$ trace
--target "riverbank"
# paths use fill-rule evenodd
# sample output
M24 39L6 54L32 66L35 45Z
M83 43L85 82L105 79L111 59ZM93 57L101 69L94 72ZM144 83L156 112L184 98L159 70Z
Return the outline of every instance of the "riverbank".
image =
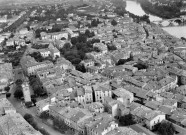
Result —
M122 0L112 0L113 6L123 8L125 9L126 7L126 1Z
M149 16L145 15L145 14L141 16L136 15L126 10L126 1L120 0L112 0L113 3L115 7L116 7L114 11L117 15L122 16L124 16L124 14L128 14L129 16L129 17L133 18L134 22L138 23L142 21L144 21L148 23L150 23L150 21ZM116 3L118 2L121 4Z
M139 16L142 16L148 13L146 11L145 12L138 1L137 3L137 0L134 1L128 0L125 2L127 3L126 6L126 10L129 12ZM186 39L186 26L173 26L169 27L164 27L162 28L163 30L171 35L172 35L178 38L185 37ZM149 18L151 22L155 21L159 21L163 19L157 16L152 14L148 14L149 16ZM151 24L153 24L152 22ZM156 25L155 23L154 25Z
M175 4L171 6L164 6L156 4L154 4L154 5L149 2L150 1L144 0L137 0L141 5L142 9L147 13L149 13L165 19L169 19L179 17L181 17L179 16L184 14L180 12L181 5L177 4Z

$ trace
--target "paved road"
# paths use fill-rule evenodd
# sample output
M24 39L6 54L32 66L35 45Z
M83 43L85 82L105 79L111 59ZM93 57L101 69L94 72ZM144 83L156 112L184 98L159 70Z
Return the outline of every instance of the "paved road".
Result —
M15 84L11 87L10 92L12 93L10 98L7 99L13 104L13 105L16 109L18 113L19 113L23 116L27 113L32 114L34 116L35 120L40 127L45 129L46 131L50 133L50 135L64 135L57 131L53 128L49 126L42 122L42 121L36 114L36 107L29 108L29 109L24 107L21 103L23 101L15 99L13 95L13 94L15 91ZM17 73L21 71L19 70L14 70L15 72L15 77L16 79L20 77L16 77L16 75L21 75Z

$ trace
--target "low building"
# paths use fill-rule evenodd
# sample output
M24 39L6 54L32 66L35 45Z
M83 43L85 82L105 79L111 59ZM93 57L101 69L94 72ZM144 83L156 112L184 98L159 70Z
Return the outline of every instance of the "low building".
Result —
M62 32L48 33L42 32L41 34L41 38L44 39L48 39L57 40L61 40L63 38L68 39L68 33L66 32Z
M0 116L8 114L12 114L16 113L16 110L13 106L9 101L10 100L7 100L5 95L0 95L0 104L1 102L0 107Z
M85 99L85 92L83 88L81 87L76 89L77 91L77 97L75 98L78 103L85 103L86 102Z
M115 96L117 100L118 100L124 104L125 106L129 106L132 101L133 103L134 98L134 94L131 92L126 90L126 89L123 88L119 88L113 91L113 96Z
M58 58L56 62L56 66L57 66L64 70L69 70L67 69L75 70L75 68L70 61L69 61L62 57L61 57L59 58Z
M13 82L13 74L12 70L13 72L12 64L10 63L0 63L0 93L5 93L4 88L10 84L11 82L12 80Z
M37 113L38 115L43 112L45 111L49 111L50 101L49 99L43 99L45 100L41 100L37 102L36 103Z
M91 103L89 106L88 104L88 109L92 112L99 113L103 113L104 111L104 107L102 103L98 102L95 102Z
M108 49L107 50L107 45L106 45L102 43L95 43L94 42L93 47L97 47L103 54L107 53Z
M26 82L22 84L23 91L23 95L24 97L25 103L30 102L31 102L31 99L30 88L29 84Z
M13 47L15 44L14 39L10 38L12 39L7 40L6 42L6 46L9 47Z
M93 91L91 86L85 86L87 85L83 86L83 87L85 91L85 102L88 103L92 103L93 101Z
M111 97L112 95L112 93L111 88L110 88L103 86L102 86L98 84L94 85L93 84L93 88L95 95L95 101L98 102L104 102L104 97Z
M93 119L93 120L86 121L88 122L85 124L85 126L87 130L87 134L90 135L104 135L112 130L113 130L118 127L118 126L117 122L116 124L112 116L107 114L100 114L102 115L95 116Z
M105 134L108 135L141 135L143 134L139 133L133 129L129 127L118 127L114 129L107 133Z
M64 121L66 125L74 130L75 130L76 133L80 133L84 135L86 133L85 124L86 119L91 119L93 117L92 113L91 113L85 109L77 108L79 107L73 108L67 107L64 103L60 103L58 104L50 107L50 113L52 117L53 115L53 117Z
M85 68L94 66L95 62L91 59L88 59L84 60L80 63L85 66Z
M16 113L12 114L8 114L1 117L0 118L0 131L1 135L23 135L21 134L28 135L42 135L41 133L33 128L20 114Z
M55 59L58 57L59 59L60 55L60 51L55 47L50 49L52 58Z
M151 130L152 130L155 128L155 124L156 126L157 124L162 122L162 121L166 119L165 116L165 114L159 111L152 111L146 115L145 118L146 119L145 122L146 126Z
M36 63L35 59L30 56L24 56L20 61L20 63L25 73L30 76L31 75L35 75L36 71L43 68L48 67L52 67L53 65L53 63L49 61L37 62Z
M63 46L67 43L69 42L62 40L55 40L55 44L54 42L56 48L59 49L63 48Z
M38 50L42 57L45 57L43 58L50 56L51 54L50 50L48 49L40 49Z
M110 97L106 97L105 96L104 101L103 103L105 107L105 111L109 113L110 115L111 113L113 117L120 115L118 114L119 110L118 112L119 106L119 101L115 100Z

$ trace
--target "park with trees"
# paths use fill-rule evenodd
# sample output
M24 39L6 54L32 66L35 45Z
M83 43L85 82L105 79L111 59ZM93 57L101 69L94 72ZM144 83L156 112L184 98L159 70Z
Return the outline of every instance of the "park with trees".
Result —
M50 135L46 130L40 127L39 127L34 118L31 114L26 114L25 113L24 118L34 129L39 131L44 135Z
M65 123L64 121L59 118L54 117L53 122L53 127L62 133L64 133L69 130L69 128Z
M174 135L175 133L175 129L174 125L170 122L166 121L162 121L162 122L156 125L156 129L160 135Z
M136 123L133 118L132 114L126 114L128 115L121 116L119 119L119 125L122 126L129 126L135 124L136 124Z
M53 128L57 130L63 134L67 132L70 128L68 127L64 121L57 117L52 117L49 113L48 111L43 111L45 112L41 112L41 114L39 116L41 119L52 126L53 126Z
M38 51L37 51L35 52L34 52L30 54L29 55L34 58L37 62L39 62L48 61L46 60L53 62L54 64L55 61L50 54L48 57L44 57L40 55L42 54Z
M94 43L98 43L101 41L98 39L89 39L88 41L88 38L92 38L94 35L93 33L88 30L86 30L84 34L81 34L77 37L72 37L71 40L72 46L70 43L66 43L63 47L64 48L60 49L61 54L75 66L77 70L84 72L84 67L81 66L80 63L82 60L86 59L86 55L84 54L91 52L96 51L94 52L99 52L99 49L93 46Z
M38 96L42 96L47 94L45 90L44 90L39 82L35 76L30 76L29 79L29 83L32 88L33 91L35 96L38 97Z
M23 81L21 79L17 79L19 80L16 80L15 84L15 88L14 97L17 99L21 99L23 96L23 90L22 85Z

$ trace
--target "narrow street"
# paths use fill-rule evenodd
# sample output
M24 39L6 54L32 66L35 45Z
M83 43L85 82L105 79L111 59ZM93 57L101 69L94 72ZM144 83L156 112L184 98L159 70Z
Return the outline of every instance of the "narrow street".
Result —
M11 97L9 98L8 99L16 109L17 111L17 113L19 113L23 116L27 113L31 114L35 119L35 120L39 127L43 128L49 133L51 134L49 135L65 135L57 131L52 127L45 124L36 114L36 107L26 108L23 104L22 106L22 102L21 104L22 100L18 100L14 98L14 94L15 90L14 87L15 89L15 85L14 83L11 87L10 91L11 93ZM17 77L20 75L19 71L20 73L20 69L18 70L14 70L15 80L18 79L20 79L20 77Z

